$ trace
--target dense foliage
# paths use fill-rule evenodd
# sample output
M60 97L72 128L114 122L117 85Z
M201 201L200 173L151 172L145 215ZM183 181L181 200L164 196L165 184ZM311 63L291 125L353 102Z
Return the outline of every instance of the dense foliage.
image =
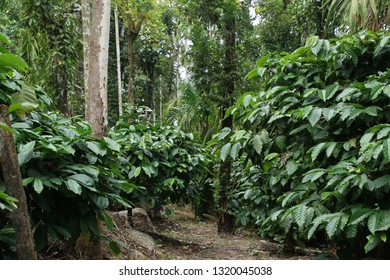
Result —
M194 202L199 200L195 174L204 172L208 161L206 151L197 144L193 136L174 128L154 126L145 121L130 124L122 119L110 132L110 136L99 139L91 137L91 127L79 118L68 119L55 112L45 112L39 111L21 119L14 119L12 126L17 138L19 159L26 189L34 228L37 251L46 247L49 240L63 240L74 244L81 234L85 235L90 234L94 238L101 238L97 219L102 220L110 230L113 225L111 219L107 213L108 209L129 208L135 205L161 210L163 205L174 202L189 202L188 198ZM15 202L5 194L1 193L2 208L10 208ZM9 227L5 227L2 235L4 240L11 242L12 238L5 239ZM110 245L114 250L118 246L114 241L110 241ZM1 223L7 223L7 217L1 217ZM50 101L46 95L39 93L46 101ZM136 114L132 114L133 121L138 118ZM0 190L5 186L2 183Z
M243 95L229 111L242 125L243 130L232 131L228 128L216 135L215 140L226 142L220 149L220 158L224 160L229 157L240 160L242 171L234 174L237 179L237 191L232 194L232 209L238 212L237 218L245 225L250 223L257 228L259 234L279 240L294 241L299 244L310 244L314 241L328 243L337 248L339 257L361 257L364 253L375 252L383 257L390 226L389 213L389 143L390 121L388 111L390 92L390 79L389 64L390 52L389 35L364 32L356 35L330 41L312 37L306 45L291 53L269 55L260 59L255 70L248 74L248 78L256 78L260 83L260 91Z

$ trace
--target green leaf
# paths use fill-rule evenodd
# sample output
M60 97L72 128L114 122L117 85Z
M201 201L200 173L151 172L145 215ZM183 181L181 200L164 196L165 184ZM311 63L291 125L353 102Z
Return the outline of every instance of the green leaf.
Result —
M312 126L314 127L319 121L322 115L322 109L320 108L314 108L311 112L309 117L309 121Z
M327 144L329 145L328 146L326 150L326 154L328 158L332 155L337 145L337 143L335 142L331 142Z
M217 133L218 140L222 140L228 135L231 133L231 129L226 127L225 128L224 127L218 135Z
M70 179L75 180L82 184L86 186L93 186L95 183L93 179L89 176L84 174L76 174L68 177L67 179Z
M105 137L103 137L104 141L108 144L108 147L112 150L117 151L119 152L121 148L121 145L119 144L115 141L109 138Z
M360 144L361 148L360 149L360 153L364 152L367 148L367 147L372 139L374 135L374 133L367 133L363 135L360 140Z
M239 152L241 148L241 144L238 142L234 144L231 149L230 154L233 160L236 160Z
M67 179L66 184L66 185L68 189L76 194L80 195L82 192L82 188L80 184L76 181L72 179Z
M16 55L12 54L0 54L0 66L7 67L14 69L20 72L23 72L27 70L28 66L26 62L20 57Z
M99 155L99 154L101 150L100 148L96 143L92 142L88 142L87 145L87 147L97 155Z
M374 249L383 242L382 241L380 237L381 236L376 235L372 234L374 235L370 235L367 237L368 241L365 246L364 249L366 254Z
M34 141L32 141L28 143L20 146L19 148L18 157L19 165L22 165L30 161L34 156L34 149L36 142Z
M380 215L378 211L376 211L370 216L369 217L367 222L367 226L370 232L374 235L377 230L377 227L379 223L380 217Z
M312 162L314 162L317 158L318 156L327 144L328 143L321 143L317 145L312 149L311 156Z
M356 210L352 215L351 215L349 224L352 225L356 225L362 222L363 221L373 213L373 210L368 208L364 208Z
M2 122L0 122L0 129L3 129L13 134L14 133L13 129L6 124Z
M383 140L383 155L385 159L389 162L390 162L390 138Z
M229 153L231 147L231 143L226 143L228 144L225 144L222 148L220 152L220 159L223 161L225 161Z
M252 140L252 143L255 150L259 155L261 154L263 146L262 137L259 135L255 135Z
M43 183L41 179L39 178L34 178L33 185L34 190L39 194L43 191Z
M337 217L331 218L326 227L326 231L330 239L332 239L334 235L338 229L338 228L341 218L340 216L335 216Z
M107 197L103 196L99 196L97 200L97 205L100 209L104 209L108 207L109 205L109 201Z
M294 219L297 224L298 224L299 228L302 228L303 226L306 222L307 217L307 213L308 207L300 203L293 213Z
M110 241L109 245L110 249L114 252L114 254L118 255L122 252L121 251L118 245L115 241Z
M295 163L295 160L288 160L288 162L286 164L286 171L289 176L290 176L295 173L298 168L298 164Z
M139 176L141 172L141 167L136 167L136 169L133 165L131 172L130 170L128 177L129 177L129 179L135 178Z

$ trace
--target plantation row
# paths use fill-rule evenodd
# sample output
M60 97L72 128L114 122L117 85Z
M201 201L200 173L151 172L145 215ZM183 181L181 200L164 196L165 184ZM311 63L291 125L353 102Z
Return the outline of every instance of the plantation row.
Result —
M219 183L217 173L220 162L230 162L232 166L228 210L235 217L236 225L254 228L260 236L286 243L286 247L315 245L335 247L339 258L388 257L387 238L390 226L390 113L390 37L384 33L363 32L358 34L330 41L312 37L307 44L291 53L277 53L262 57L247 78L259 82L255 91L242 95L225 116L234 116L234 129L224 128L205 147L199 144L196 135L185 133L176 127L154 125L146 120L143 108L130 107L127 114L110 130L108 136L100 139L92 137L90 126L79 118L68 119L48 109L52 102L41 90L30 88L28 96L35 92L39 107L25 116L14 114L12 122L12 130L17 141L19 162L27 195L37 251L48 246L48 239L60 239L74 244L81 234L99 238L98 218L110 229L113 225L107 210L141 206L159 212L169 203L192 203L200 214L211 205L210 200L218 201ZM18 203L6 194L3 180L0 180L0 254L2 258L13 258L14 232L8 215ZM15 63L1 68L1 103L13 103L16 111L21 103L11 99L17 92L26 91L17 73L20 64ZM120 244L113 240L107 240L115 252ZM1 124L1 129L11 129Z

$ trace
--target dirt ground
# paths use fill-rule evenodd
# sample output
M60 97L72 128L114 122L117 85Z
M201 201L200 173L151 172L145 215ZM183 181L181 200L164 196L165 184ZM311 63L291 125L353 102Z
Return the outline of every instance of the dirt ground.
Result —
M327 254L319 250L307 248L305 249L297 248L295 253L289 255L283 254L282 245L277 243L261 239L252 232L245 230L238 230L233 234L221 234L217 232L217 221L215 217L210 216L206 216L204 220L197 219L189 206L183 207L171 206L172 214L153 221L157 234L152 234L158 249L158 253L150 251L143 247L132 242L125 230L129 225L125 223L117 223L112 231L103 230L102 234L106 239L119 241L123 246L120 246L121 254L117 255L109 248L108 243L102 242L103 259L130 260L148 259L159 260L261 260L290 259L294 260L303 259L314 259ZM87 241L84 246L72 247L63 243L53 242L46 251L40 252L39 259L94 259L94 247Z
M159 233L163 238L156 238L162 253L162 259L167 259L184 260L188 259L199 260L209 259L214 260L230 260L283 259L314 259L318 255L323 253L318 250L314 249L297 249L295 255L286 255L282 253L282 245L272 242L262 240L253 233L243 230L238 230L234 235L226 234L218 234L217 229L216 218L209 216L203 222L196 218L189 207L174 207L172 215L164 219L164 222L157 224Z

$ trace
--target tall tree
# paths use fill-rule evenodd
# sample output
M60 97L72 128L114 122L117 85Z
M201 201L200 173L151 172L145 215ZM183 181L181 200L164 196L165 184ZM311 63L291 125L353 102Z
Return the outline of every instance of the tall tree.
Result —
M231 117L224 118L226 110L232 105L235 98L238 87L238 79L239 77L237 63L241 63L243 69L245 69L244 63L245 59L240 52L239 49L244 47L246 39L244 33L252 28L250 21L249 11L250 1L219 0L215 1L198 0L181 2L182 8L186 11L191 22L192 30L192 44L190 52L192 63L191 72L195 87L204 95L214 102L219 109L219 116L221 120L220 126L225 129L232 129L233 121ZM232 181L230 177L231 161L220 162L219 175L219 213L218 230L221 232L232 232L234 228L233 216L229 212L229 203L232 186Z
M135 42L139 35L142 27L146 20L150 18L155 4L155 0L149 0L145 1L137 0L116 0L120 16L122 17L125 23L127 30L127 38L128 56L129 68L128 91L128 104L135 104L135 50L134 46Z
M55 1L43 0L38 2L33 0L22 1L22 6L20 18L23 28L21 29L23 42L22 49L22 56L28 63L31 67L26 76L30 82L43 86L48 93L52 96L58 109L65 115L70 115L70 96L75 93L77 81L76 69L79 62L79 58L81 51L80 39L81 35L77 30L80 24L80 15L77 2L76 0L66 1Z
M88 74L88 81L86 81L88 90L86 94L86 119L90 124L92 128L94 137L102 137L107 134L108 124L107 80L108 59L109 33L111 2L110 0L92 0L92 7L91 33L90 42L90 48Z

